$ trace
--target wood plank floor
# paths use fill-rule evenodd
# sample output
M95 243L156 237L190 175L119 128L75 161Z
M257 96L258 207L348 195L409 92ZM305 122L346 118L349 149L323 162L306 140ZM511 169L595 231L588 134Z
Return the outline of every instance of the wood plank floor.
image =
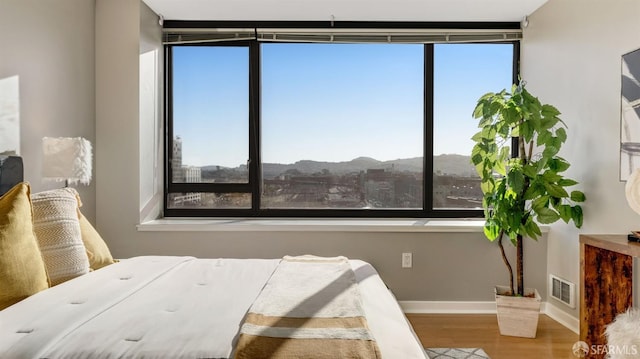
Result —
M500 336L495 314L463 315L439 314L406 314L420 340L425 347L481 347L493 359L542 359L576 359L572 352L572 346L579 340L578 335L553 320L545 315L540 315L538 324L537 337L533 339Z

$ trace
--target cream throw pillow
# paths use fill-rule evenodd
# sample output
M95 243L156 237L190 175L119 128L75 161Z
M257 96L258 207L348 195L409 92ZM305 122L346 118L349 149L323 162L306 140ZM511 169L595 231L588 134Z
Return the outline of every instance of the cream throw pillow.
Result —
M82 239L78 215L78 196L76 190L68 187L32 194L31 198L33 213L34 231L41 250L51 284L53 286L89 272L89 262Z
M0 310L5 308L25 298L49 287L45 267L33 230L31 206L29 200L30 189L28 183L19 183L0 198Z

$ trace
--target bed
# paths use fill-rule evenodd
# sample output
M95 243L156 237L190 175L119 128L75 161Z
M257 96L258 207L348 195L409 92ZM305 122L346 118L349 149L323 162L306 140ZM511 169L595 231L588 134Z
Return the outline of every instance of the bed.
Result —
M243 318L280 261L276 259L198 259L190 257L150 256L131 258L87 274L40 292L0 312L0 358L231 358ZM350 260L359 288L366 319L383 358L426 358L426 355L397 303L371 265L360 260Z
M266 358L374 358L423 359L427 356L397 302L374 268L368 263L343 257L288 256L276 259L199 258L184 256L140 256L117 261L112 258L106 244L80 211L81 201L76 191L68 187L32 194L28 184L21 181L0 198L0 359L58 359L165 358L169 359L218 358L254 359Z

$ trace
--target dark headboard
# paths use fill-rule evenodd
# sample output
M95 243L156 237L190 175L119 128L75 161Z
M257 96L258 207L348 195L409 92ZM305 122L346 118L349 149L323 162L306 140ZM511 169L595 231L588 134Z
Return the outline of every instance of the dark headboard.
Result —
M0 195L4 194L14 186L19 183L23 181L23 165L22 158L18 156L0 156Z

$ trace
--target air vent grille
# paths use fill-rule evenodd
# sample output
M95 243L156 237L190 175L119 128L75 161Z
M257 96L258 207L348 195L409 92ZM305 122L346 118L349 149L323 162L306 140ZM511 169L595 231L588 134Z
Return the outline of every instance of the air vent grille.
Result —
M563 279L553 275L550 275L550 291L551 297L556 299L571 307L571 308L575 308L575 284Z

